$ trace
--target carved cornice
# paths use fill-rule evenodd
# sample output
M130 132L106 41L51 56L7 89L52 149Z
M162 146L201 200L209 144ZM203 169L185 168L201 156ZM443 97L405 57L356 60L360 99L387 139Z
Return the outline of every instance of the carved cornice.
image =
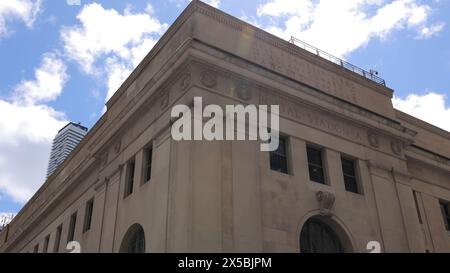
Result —
M412 159L436 168L438 168L445 171L450 172L450 158L445 157L443 156L427 150L415 145L412 145L407 148L406 153L407 158L410 160Z
M197 12L209 17L220 23L228 26L238 31L248 34L255 38L280 49L291 54L299 56L315 64L320 64L321 67L338 74L345 75L344 77L350 78L360 84L368 87L388 97L392 98L393 90L370 81L363 77L357 74L344 69L333 63L321 58L317 58L317 56L305 50L298 47L293 44L241 20L226 13L198 1L193 5L193 9Z
M219 52L209 47L208 54L214 57L228 62L261 75L265 77L269 77L273 80L284 85L286 85L290 88L303 92L316 98L321 102L329 103L338 108L342 112L338 115L346 116L345 112L349 112L370 120L374 123L372 126L380 133L384 130L383 126L393 129L397 135L391 134L391 137L402 139L405 143L407 145L411 144L413 137L418 133L400 124L401 123L373 112L355 104L324 92L315 88L294 80L290 80L286 81L287 77L277 75L269 71L262 71L254 65L248 63L240 58L224 52ZM204 69L214 69L220 71L222 75L226 75L234 78L240 81L251 82L254 90L269 90L276 93L280 92L272 87L260 82L255 83L255 81L250 79L244 78L243 76L211 64L206 61L196 58L194 61L209 68ZM204 50L203 46L209 46L197 41L193 43L194 48L203 51ZM282 80L275 80L279 77L282 77ZM284 96L288 96L287 92ZM333 112L329 108L328 111ZM296 101L298 98L294 98Z
M325 131L329 133L397 157L403 158L403 148L412 142L412 135L416 133L410 132L403 126L398 123L351 104L327 94L320 93L321 102L328 102L339 106L337 109L348 107L348 109L356 112L348 113L337 113L331 107L317 106L313 103L279 90L260 82L246 77L202 59L192 57L191 66L202 72L214 73L221 84L217 84L213 91L218 92L225 96L232 97L245 103L263 104L276 104L280 105L280 116L284 117L314 128ZM245 88L246 97L239 93L241 88ZM382 125L375 127L379 121L384 121ZM361 114L363 119L355 120ZM205 87L201 82L201 77L199 87ZM393 132L389 131L385 126L395 131ZM364 119L368 119L373 122L371 123ZM196 85L195 78L193 84Z

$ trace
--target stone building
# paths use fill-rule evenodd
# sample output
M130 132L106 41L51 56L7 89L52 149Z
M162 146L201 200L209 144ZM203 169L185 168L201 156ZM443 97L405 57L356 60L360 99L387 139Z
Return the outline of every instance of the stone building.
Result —
M393 93L379 78L351 67L325 59L294 44L278 38L203 3L193 0L108 102L106 112L66 160L49 178L0 235L0 252L65 252L67 241L78 241L82 252L287 252L368 252L367 247L380 247L382 252L450 252L449 210L450 192L450 133L394 109L391 100ZM258 141L174 141L171 136L171 108L177 104L192 105L193 96L201 96L204 103L226 104L276 104L280 106L280 148L275 152L260 152Z

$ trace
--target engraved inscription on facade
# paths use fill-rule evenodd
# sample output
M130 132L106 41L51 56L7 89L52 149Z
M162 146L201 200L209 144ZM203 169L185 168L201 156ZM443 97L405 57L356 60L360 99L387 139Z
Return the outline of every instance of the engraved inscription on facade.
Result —
M295 119L296 121L313 127L319 129L327 131L348 139L366 144L365 138L363 138L364 132L348 125L344 122L335 120L327 115L314 112L294 102L288 100L277 95L268 94L267 92L261 92L259 104L264 105L280 105L280 116L284 116Z
M358 84L354 83L347 79L343 78L309 63L306 61L299 58L295 58L289 53L277 50L273 50L270 46L262 43L254 44L249 56L254 61L288 76L324 91L325 91L335 96L354 103L358 103L357 92L358 88Z

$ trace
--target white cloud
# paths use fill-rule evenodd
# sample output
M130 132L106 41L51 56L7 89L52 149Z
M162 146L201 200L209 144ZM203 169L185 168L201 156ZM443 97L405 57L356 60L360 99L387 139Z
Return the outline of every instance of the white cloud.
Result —
M48 53L43 56L42 64L35 71L35 80L23 81L17 85L10 100L0 99L0 190L17 202L22 203L26 202L45 180L46 170L53 138L59 129L66 124L66 119L63 113L57 111L41 102L54 100L61 92L68 77L64 63L53 53Z
M106 100L107 100L113 95L123 82L124 82L131 72L131 70L127 66L116 59L114 58L108 58L106 61L107 83L108 90L107 93Z
M2 0L0 3L0 38L9 34L11 31L8 27L8 23L12 21L18 20L23 22L27 27L31 27L35 21L36 17L40 10L41 4L41 0Z
M257 12L258 16L269 16L271 24L265 28L270 32L288 40L291 35L341 57L365 45L373 38L384 39L389 34L396 30L403 29L408 29L418 33L429 32L429 20L432 9L429 5L420 4L418 0L339 0L304 0L300 1L280 0L271 0L258 7ZM442 31L443 25L441 29L435 28L435 32Z
M438 34L442 31L445 26L445 23L441 22L429 26L425 26L421 28L417 36L415 37L418 39L426 39L434 36Z
M96 60L100 57L112 54L125 58L130 57L130 49L141 45L142 41L151 34L160 34L166 29L166 25L162 24L156 19L152 18L150 14L146 13L132 13L128 11L123 14L119 14L115 9L104 9L100 4L94 3L85 5L77 17L81 25L72 27L64 28L61 34L67 55L82 65L85 72L90 73L94 70L93 66Z
M16 100L20 100L28 104L33 104L37 102L44 102L53 100L60 95L63 87L68 78L66 71L67 69L63 61L57 57L56 53L45 53L40 67L35 70L35 80L29 80L23 81L15 87L15 92Z
M23 141L38 143L51 141L56 133L57 129L60 130L62 124L59 120L63 119L64 115L45 105L23 105L13 102L9 102L4 100L0 100L0 128L2 128L0 135L0 143L10 146L19 147ZM4 154L0 152L0 156L4 156Z
M99 4L93 3L84 6L77 16L80 24L70 27L63 28L61 32L61 36L64 46L65 52L69 58L76 61L81 67L84 72L91 75L105 76L108 89L106 100L110 98L119 86L143 58L148 53L162 33L168 28L167 24L160 23L157 19L153 17L154 9L149 3L143 13L134 13L130 7L120 13L114 9L105 9Z
M414 94L410 94L405 98L393 97L393 103L394 107L400 110L425 121L443 129L450 131L450 107L446 106L446 95L433 92L430 92L423 95Z
M81 4L81 0L66 0L66 3L71 6L79 6Z
M212 6L217 8L220 4L220 0L204 0L202 1Z
M52 140L57 131L66 124L63 114L43 105L23 106L0 100L0 128L2 128L0 135L0 190L17 202L22 203L27 201L45 180L47 164L48 163Z

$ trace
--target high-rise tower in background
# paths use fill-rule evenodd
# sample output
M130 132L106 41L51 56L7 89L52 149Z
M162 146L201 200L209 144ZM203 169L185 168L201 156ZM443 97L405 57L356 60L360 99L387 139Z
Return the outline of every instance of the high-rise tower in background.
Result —
M53 142L47 173L48 178L57 168L71 153L86 134L88 130L87 128L76 123L70 122L65 126L61 129L55 137Z

